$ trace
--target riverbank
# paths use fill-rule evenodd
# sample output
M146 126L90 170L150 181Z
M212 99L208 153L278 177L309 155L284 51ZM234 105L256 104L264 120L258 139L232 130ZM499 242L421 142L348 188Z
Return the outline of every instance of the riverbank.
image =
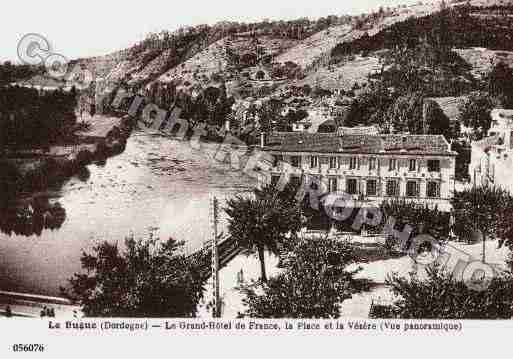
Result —
M225 200L240 194L251 192L255 185L255 180L226 163L212 160L210 154L216 151L218 143L203 143L200 149L189 142L134 129L127 141L126 148L121 154L111 157L103 164L95 162L87 166L83 179L75 174L59 188L36 193L35 196L47 196L51 206L58 202L65 211L65 219L61 226L55 215L55 226L41 229L41 222L48 224L52 216L47 212L35 217L29 206L9 223L21 223L11 234L0 231L0 290L56 296L61 294L60 287L67 285L70 277L82 271L80 259L83 252L90 253L95 246L104 241L122 244L125 237L132 235L136 238L145 239L151 231L158 227L158 236L163 239L172 238L185 242L184 250L189 254L198 250L212 236L209 215L209 205L212 195L220 200L220 208L225 207ZM226 219L223 211L220 215L219 232L226 232Z
M95 116L89 118L86 126L82 126L75 132L73 142L57 144L46 149L22 149L5 153L0 162L0 231L9 235L15 234L29 236L35 234L39 236L44 229L58 229L66 219L66 211L59 203L53 200L58 194L60 190L73 176L82 181L87 180L90 175L87 166L93 163L104 166L107 159L123 152L132 129L131 119L105 116Z
M40 149L20 150L6 153L0 161L0 165L3 174L1 183L3 196L1 200L0 207L7 207L13 203L23 203L37 197L40 193L59 189L72 176L87 177L86 166L94 163L103 164L108 158L123 152L133 127L129 117L122 118L102 116L95 116L90 118L86 128L76 132L73 141L52 146L44 150Z

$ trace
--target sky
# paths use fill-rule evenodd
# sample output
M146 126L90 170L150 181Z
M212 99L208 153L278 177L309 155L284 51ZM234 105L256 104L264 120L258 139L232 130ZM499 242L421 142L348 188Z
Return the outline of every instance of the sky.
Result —
M0 61L10 60L17 61L17 44L26 33L38 33L48 40L53 52L61 54L69 59L102 55L128 47L141 40L149 33L165 29L171 31L185 25L212 24L222 20L237 21L256 21L264 19L281 19L285 20L303 17L314 18L330 15L357 14L384 6L394 6L400 4L414 4L417 0L357 0L353 1L335 0L259 0L255 1L235 0L200 1L196 0L149 0L133 1L83 0L78 2L67 0L13 0L2 3L2 19L0 23Z

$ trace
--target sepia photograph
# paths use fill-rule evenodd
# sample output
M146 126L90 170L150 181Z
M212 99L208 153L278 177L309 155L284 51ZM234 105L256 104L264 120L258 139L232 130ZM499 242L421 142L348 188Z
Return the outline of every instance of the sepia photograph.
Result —
M0 325L5 332L21 323L27 328L36 324L44 335L56 332L213 332L241 330L247 333L326 330L334 334L351 331L449 334L463 332L467 322L513 329L513 0L453 0L277 1L207 3L194 0L183 4L150 0L138 4L94 1L78 4L54 1L6 4L0 53ZM43 336L40 342L6 341L7 353L51 351Z

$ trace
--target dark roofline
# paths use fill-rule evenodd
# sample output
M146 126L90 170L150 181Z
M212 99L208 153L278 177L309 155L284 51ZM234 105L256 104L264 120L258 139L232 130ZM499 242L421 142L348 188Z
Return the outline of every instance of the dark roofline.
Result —
M284 150L269 148L267 147L261 148L257 146L259 148L264 151L274 152L289 153L315 153L324 154L343 155L341 154L350 155L384 155L407 156L415 155L418 156L441 156L454 157L458 155L455 151L446 152L431 152L427 153L411 152L404 152L396 151L392 152L388 151L382 152L358 151L351 152L347 151L343 151L335 152L328 151L296 150Z
M318 133L312 134L308 133L287 132L275 133L276 137L271 134L271 142L261 149L269 151L296 153L345 154L365 154L386 155L409 156L413 155L422 156L457 156L457 153L450 149L450 144L443 135L403 135L399 134L383 135L357 135L353 134L343 135L338 135L335 133ZM349 143L344 147L342 143L337 148L335 144L329 142L325 144L328 149L324 149L322 145L311 148L308 145L309 140L317 137L321 139L356 139L356 143ZM438 141L435 146L423 146L424 143L409 143L405 146L401 138L406 138L413 139L418 138L437 139ZM291 144L282 141L288 137L288 141L297 139L300 145L305 141L305 146L304 146L286 146ZM394 144L394 142L399 142L395 147L387 147L384 143L389 140L388 144ZM381 145L375 146L376 141L380 141ZM357 143L359 138L361 143Z

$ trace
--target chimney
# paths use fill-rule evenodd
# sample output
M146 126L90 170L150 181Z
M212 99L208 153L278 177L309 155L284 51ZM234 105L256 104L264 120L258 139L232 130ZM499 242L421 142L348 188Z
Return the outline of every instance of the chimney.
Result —
M260 135L260 147L263 148L265 147L266 137L266 136L265 132L261 132Z
M225 131L228 132L230 131L230 121L228 118L225 122Z

